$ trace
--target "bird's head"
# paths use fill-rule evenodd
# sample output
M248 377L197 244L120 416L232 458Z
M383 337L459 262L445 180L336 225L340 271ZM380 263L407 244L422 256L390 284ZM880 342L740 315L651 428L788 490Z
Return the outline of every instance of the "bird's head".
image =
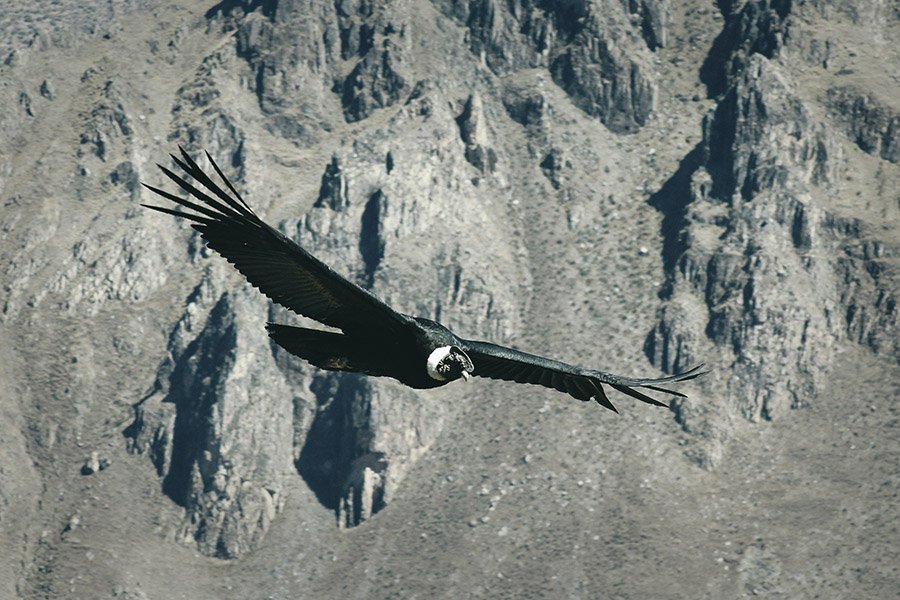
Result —
M455 346L442 346L432 351L427 360L427 368L429 376L438 381L452 381L461 378L467 381L474 368L471 359L459 348Z

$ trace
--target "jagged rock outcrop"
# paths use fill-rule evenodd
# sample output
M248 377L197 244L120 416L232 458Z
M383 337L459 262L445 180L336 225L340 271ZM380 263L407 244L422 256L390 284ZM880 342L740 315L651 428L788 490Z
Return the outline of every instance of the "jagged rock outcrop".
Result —
M124 106L120 95L112 81L107 81L104 90L104 95L107 101L92 108L89 114L84 114L83 117L87 125L86 130L81 134L80 141L82 145L89 147L91 152L102 161L106 160L109 146L116 138L120 143L131 137L134 133L131 121Z
M828 90L827 95L828 104L835 120L843 125L848 136L864 151L894 163L900 162L900 112L893 110L873 96L852 87L835 87Z
M389 39L385 39L380 48L372 48L343 82L341 96L345 119L349 122L359 121L369 116L375 110L393 105L406 95L409 89L409 83L402 73L403 53L402 46L398 46ZM401 29L400 36L404 35Z
M386 6L358 0L344 0L334 3L287 2L277 3L250 3L239 10L215 10L213 16L222 16L223 27L236 30L236 52L248 65L251 73L245 84L257 97L261 110L269 116L268 127L284 137L311 141L319 138L323 129L330 129L329 121L339 107L346 121L353 122L364 119L377 109L390 106L407 97L412 82L404 66L408 43L405 23L397 20L405 11L401 5ZM347 74L340 62L359 57L355 65Z
M725 91L732 80L748 66L748 62L757 54L770 59L776 56L783 45L790 24L789 19L793 6L792 0L762 0L745 2L729 1L719 3L725 19L725 27L715 41L701 69L700 76L706 85L711 96L716 96Z
M496 169L497 156L494 150L490 145L489 134L484 113L482 100L478 94L471 94L467 100L461 113L457 119L462 141L466 144L465 153L466 159L484 174L492 172Z
M561 185L563 170L567 162L562 151L558 148L551 148L549 152L544 156L540 163L541 170L555 189L559 189Z
M663 295L667 300L659 324L648 339L647 350L655 363L674 371L699 360L704 353L716 353L727 376L723 389L729 411L751 420L776 418L787 410L814 402L817 386L830 361L837 324L837 292L830 284L833 266L817 234L825 215L811 200L816 186L835 182L843 169L840 148L828 130L816 121L786 83L775 64L757 53L705 120L703 141L678 181L658 195L655 202L666 203L674 221L668 245L669 278ZM714 417L700 415L704 427L689 422L697 411L675 404L685 430L710 430L703 434L719 440ZM719 451L716 446L699 460L714 465Z
M896 257L900 255L900 247L895 243L887 242L874 235L870 227L855 219L827 215L823 224L823 233L832 245L832 254L835 258L834 274L841 312L839 322L843 322L845 338L867 347L875 353L900 361L900 311L898 307L898 292L895 283L900 275L896 266Z
M648 47L652 50L667 45L669 10L669 0L627 0L627 10L639 21L641 33Z
M402 5L390 7L359 0L343 0L335 4L340 35L340 52L343 59L359 56L360 60L339 86L344 117L347 122L355 122L368 117L373 111L390 106L407 97L411 84L410 77L404 65L409 44L405 22L395 20L404 13Z
M250 68L242 83L255 95L261 111L268 116L266 128L281 136L308 142L318 138L337 107L331 92L331 68L337 61L337 44L339 36L334 16L334 6L327 3L298 1L294 2L249 2L239 10L232 9L222 16L222 25L226 30L234 29L236 33L234 51ZM212 16L218 18L222 11L216 11Z
M469 3L443 2L441 6L445 13L467 24L470 48L496 75L506 75L528 68L543 67L549 70L555 82L570 95L574 103L586 113L596 117L614 132L632 131L642 126L655 106L656 84L648 47L635 39L645 27L654 47L659 45L657 35L662 36L661 22L660 3L623 3L613 0L594 2L588 0L560 3L533 3L529 1L502 3L495 0L481 0ZM638 14L638 24L632 25L627 9Z
M180 535L187 540L194 540L204 553L222 558L235 558L256 546L285 500L282 494L284 479L291 473L293 392L279 372L259 318L267 302L247 286L220 295L213 308L204 316L202 310L214 290L204 281L190 297L183 316L170 337L169 357L161 366L153 391L135 407L135 420L127 431L133 450L150 455L162 479L163 491L186 510Z
M543 125L548 110L546 96L540 88L529 83L523 84L511 83L506 86L502 98L504 108L512 120L526 127L539 127Z
M787 410L814 403L822 378L828 369L836 342L847 336L887 355L896 354L897 311L895 294L889 282L895 275L886 275L885 246L874 240L861 246L855 241L867 234L846 230L862 226L830 215L813 199L838 182L844 171L841 146L827 127L816 121L782 76L776 64L755 53L705 120L703 142L682 164L682 171L653 199L668 212L669 236L665 258L670 268L659 323L647 340L647 351L656 363L674 371L711 353L731 359L722 390L730 412L751 420L776 418ZM705 465L715 464L731 417L677 402L675 414L686 430L714 441L694 456Z

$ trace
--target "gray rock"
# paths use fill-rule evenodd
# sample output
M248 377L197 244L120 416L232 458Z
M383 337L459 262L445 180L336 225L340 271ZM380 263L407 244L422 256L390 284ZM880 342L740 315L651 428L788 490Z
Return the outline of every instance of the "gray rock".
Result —
M206 291L198 289L189 301L186 312L170 339L171 359L161 365L155 392L135 408L135 419L128 431L134 451L149 453L162 477L163 492L187 510L179 533L184 540L193 540L204 553L222 558L235 558L257 545L283 504L282 487L291 470L293 430L291 424L293 394L276 367L259 315L264 313L265 301L251 290L223 293L201 324L194 321Z
M561 178L563 169L566 163L562 150L558 148L551 148L549 152L545 155L540 164L541 170L551 183L555 189L559 189L561 185Z
M526 127L540 124L545 117L547 110L547 102L545 96L537 89L530 85L517 85L513 84L507 86L503 95L503 104L509 116L518 123Z
M371 115L374 110L391 106L406 96L409 89L408 78L403 75L403 64L404 60L402 47L393 43L390 38L385 38L380 48L373 48L357 65L343 82L341 96L345 119L349 122L359 121Z
M49 100L55 99L54 87L49 80L45 79L41 83L39 90L41 96Z
M738 565L739 579L745 593L755 596L764 596L780 593L779 580L782 569L781 561L764 540L760 539L754 544L745 549Z
M494 0L480 0L467 5L445 2L441 6L446 14L467 24L470 48L497 75L506 75L529 68L542 67L549 69L554 81L571 96L576 105L586 113L597 118L614 132L632 131L642 126L655 106L656 85L647 47L636 44L630 36L619 33L633 28L623 3L611 0L600 2L583 1L541 4L537 7L528 2L501 3ZM658 4L652 1L634 9L645 14L654 23L652 15L659 15Z
M649 49L653 50L667 45L669 0L623 0L623 4L630 13L639 20L641 33Z
M668 297L658 324L648 340L647 350L655 362L668 370L681 370L709 352L730 357L723 393L739 415L751 420L778 418L785 410L811 404L835 343L832 314L837 310L838 294L826 282L833 281L833 264L816 231L825 217L810 200L813 186L836 181L842 169L840 148L825 128L813 121L807 109L784 82L777 67L757 53L706 120L697 165L681 189L687 200L680 233L671 240ZM718 440L730 416L699 417L704 425L690 424L693 412L676 403L676 413L684 428Z
M81 475L91 475L107 468L110 464L110 460L106 457L101 457L97 451L93 451L90 456L85 462L81 469Z
M573 40L550 63L550 71L555 82L572 97L574 103L586 113L597 117L611 130L617 132L630 132L642 127L655 107L657 91L654 73L643 50L616 38L611 35L606 21L589 12L584 18L584 26L575 28Z
M900 112L893 110L876 98L856 88L850 87L833 87L828 90L827 95L829 108L837 121L842 124L847 134L862 150L894 163L900 162Z
M834 277L842 315L836 315L834 320L843 325L846 337L889 359L900 360L900 314L897 288L892 282L896 281L897 271L893 266L894 258L900 254L900 247L889 240L882 239L858 219L827 215L822 232L830 238L835 258Z
M335 4L340 32L341 52L341 58L347 60L354 56L364 56L374 47L376 31L383 32L386 25L379 22L382 15L382 7L363 0L341 0Z
M490 147L489 134L484 113L482 100L477 93L469 96L464 106L463 111L457 119L462 140L466 144L465 155L467 160L483 174L492 173L496 168L497 156L495 150Z
M112 144L122 145L133 135L134 131L131 118L128 114L119 91L113 81L107 81L104 87L104 93L105 101L96 105L82 115L86 125L80 136L80 143L88 149L90 153L94 155L102 161L106 161Z
M246 63L246 85L254 95L260 109L268 117L266 127L282 136L307 142L318 139L323 131L331 128L329 121L333 111L332 104L334 96L330 89L336 79L331 70L339 60L339 33L334 5L330 3L287 2L273 3L246 4L245 10L233 11L222 23L224 30L236 29L235 54ZM239 64L230 65L233 69L242 70ZM222 55L227 65L231 58Z
M70 536L71 533L76 530L81 526L81 515L77 512L70 516L62 530L60 536L64 539Z
M726 90L731 81L745 69L753 56L757 54L770 59L776 56L783 45L789 26L789 19L793 9L791 0L762 0L750 2L729 2L720 4L725 18L724 28L715 41L701 69L701 78L707 86L710 96L717 96Z

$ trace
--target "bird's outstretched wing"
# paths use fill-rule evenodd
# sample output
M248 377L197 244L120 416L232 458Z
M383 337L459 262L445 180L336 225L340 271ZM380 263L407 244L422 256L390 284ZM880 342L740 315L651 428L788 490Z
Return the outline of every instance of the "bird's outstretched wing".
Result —
M656 379L635 379L623 377L604 372L587 369L490 343L465 340L463 349L472 360L474 367L473 375L490 378L539 385L567 393L582 401L594 400L606 408L618 412L606 395L601 384L606 384L623 393L649 404L668 406L634 388L643 388L682 397L687 397L679 392L658 387L659 384L672 383L693 379L704 373L699 365L683 373Z
M371 293L346 279L291 240L258 218L207 152L207 157L228 191L223 189L209 177L183 149L179 147L182 158L171 155L176 164L199 185L195 185L161 165L157 166L193 198L184 199L161 189L143 184L153 192L189 210L185 211L144 204L147 208L191 220L193 228L200 232L209 247L217 251L238 269L250 283L275 302L295 312L344 331L382 329L392 330L404 324L409 318L392 309Z

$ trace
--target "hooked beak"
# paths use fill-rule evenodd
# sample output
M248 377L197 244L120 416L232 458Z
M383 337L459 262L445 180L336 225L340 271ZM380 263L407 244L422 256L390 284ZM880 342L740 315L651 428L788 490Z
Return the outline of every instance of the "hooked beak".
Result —
M468 381L470 377L470 375L468 371L463 370L461 373L461 375L464 380L464 381Z

